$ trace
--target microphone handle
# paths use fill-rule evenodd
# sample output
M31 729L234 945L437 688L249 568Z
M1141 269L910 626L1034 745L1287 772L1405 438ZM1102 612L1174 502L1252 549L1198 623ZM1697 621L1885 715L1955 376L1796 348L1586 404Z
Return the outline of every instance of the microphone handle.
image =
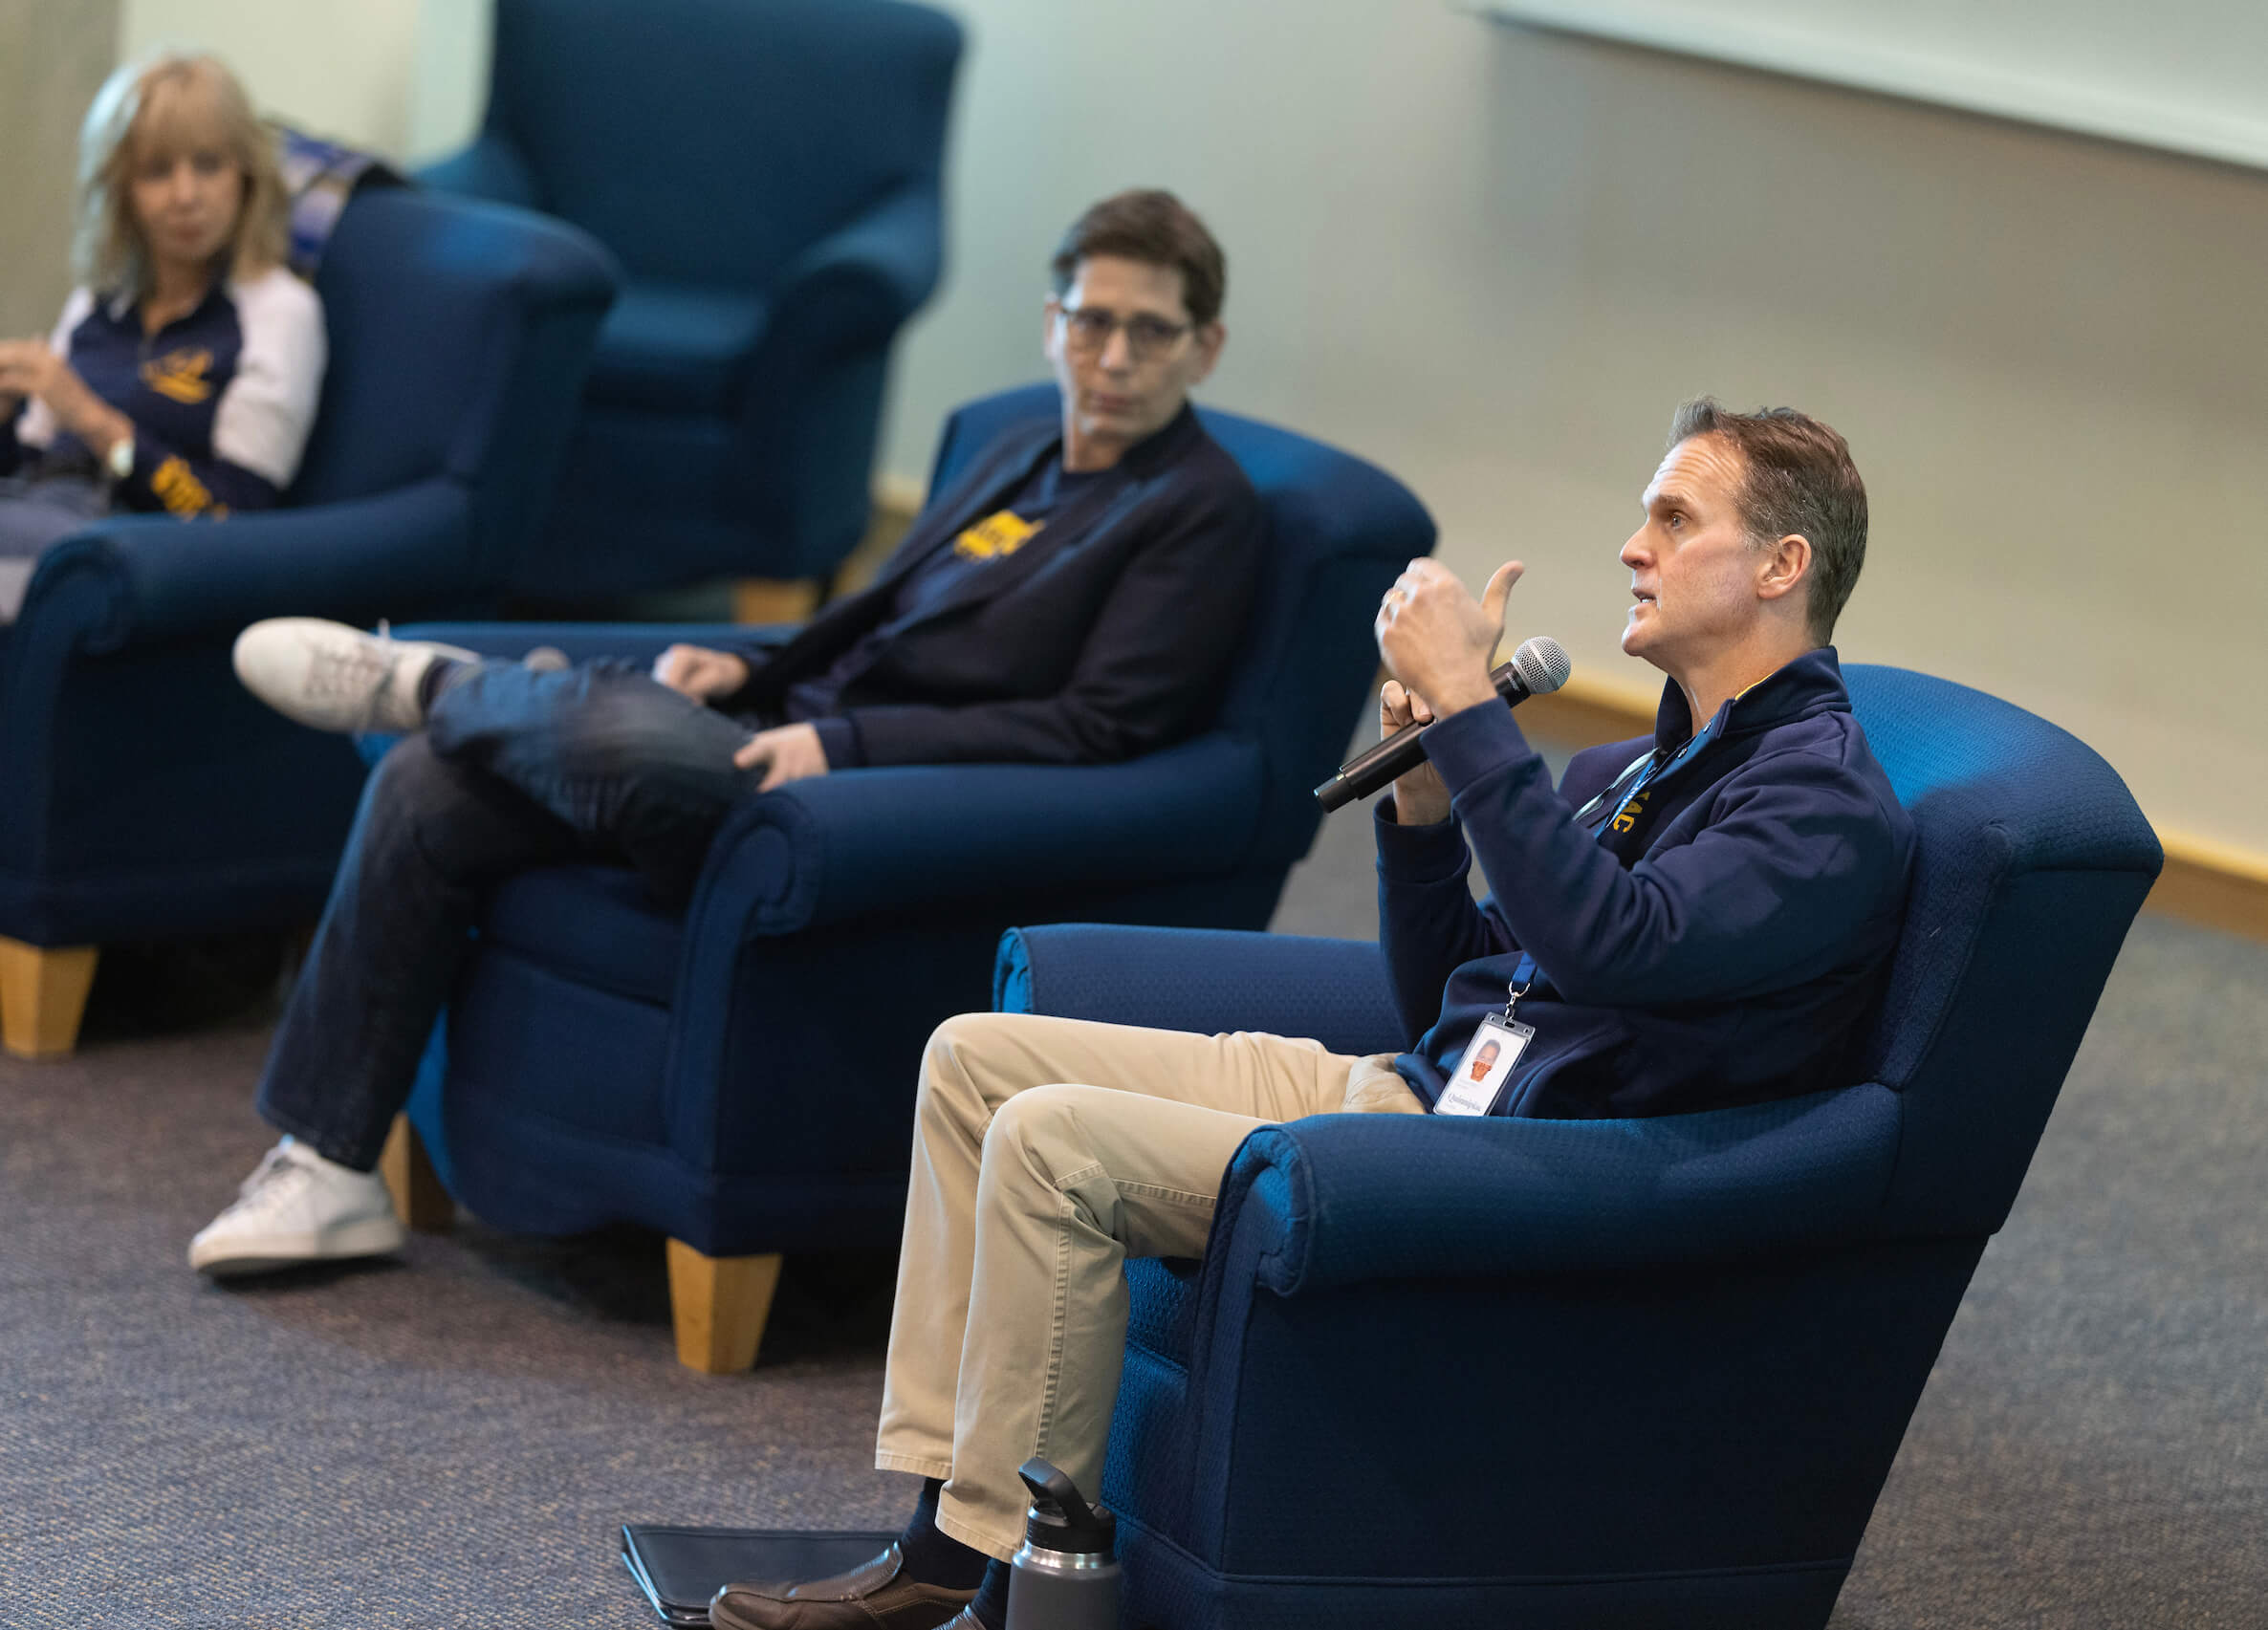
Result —
M1315 789L1315 795L1328 814L1369 795L1415 767L1424 757L1423 737L1429 724L1407 726L1344 764L1336 774ZM1510 662L1492 670L1492 684L1508 706L1516 706L1531 694Z

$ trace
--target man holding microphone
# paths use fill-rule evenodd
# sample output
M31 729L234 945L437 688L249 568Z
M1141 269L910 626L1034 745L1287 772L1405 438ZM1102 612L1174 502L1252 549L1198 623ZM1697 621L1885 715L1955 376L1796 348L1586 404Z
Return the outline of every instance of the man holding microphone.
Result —
M1875 1002L1901 918L1913 833L1851 713L1829 636L1864 561L1865 492L1840 435L1792 409L1735 415L1706 399L1681 406L1622 558L1633 596L1622 645L1668 676L1652 739L1579 753L1559 790L1490 682L1490 664L1520 563L1500 566L1477 599L1440 563L1414 560L1385 598L1374 626L1389 673L1380 710L1385 730L1428 723L1424 759L1378 808L1381 937L1409 1050L1358 1059L1308 1040L1247 1033L1204 1036L1023 1014L965 1014L938 1028L926 1057L876 1465L926 1480L900 1540L852 1575L800 1585L728 1585L711 1607L719 1630L1002 1629L1010 1557L1023 1538L1022 1461L1046 1457L1091 1495L1098 1488L1124 1344L1126 1255L1202 1255L1224 1170L1246 1134L1271 1122L1333 1112L1598 1118L1688 1113L1838 1086L1844 1044ZM1493 895L1476 906L1466 880L1476 857Z

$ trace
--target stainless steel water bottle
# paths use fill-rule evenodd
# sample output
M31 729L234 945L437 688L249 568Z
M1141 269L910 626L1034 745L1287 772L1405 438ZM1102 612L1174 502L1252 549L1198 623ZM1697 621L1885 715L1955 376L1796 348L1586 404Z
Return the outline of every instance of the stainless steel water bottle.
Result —
M1043 1459L1034 1458L1019 1467L1019 1475L1033 1495L1025 1541L1013 1558L1006 1630L1116 1630L1120 1622L1121 1570L1115 1558L1115 1517L1099 1506L1089 1507L1067 1475Z

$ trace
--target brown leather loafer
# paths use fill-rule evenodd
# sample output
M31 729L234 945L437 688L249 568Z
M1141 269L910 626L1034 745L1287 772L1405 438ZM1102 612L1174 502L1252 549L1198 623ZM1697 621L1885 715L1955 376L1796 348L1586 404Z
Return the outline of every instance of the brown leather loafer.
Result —
M731 1583L719 1589L710 1604L710 1623L718 1630L936 1630L957 1617L977 1593L923 1584L905 1576L901 1549L893 1542L879 1556L840 1576L801 1584Z

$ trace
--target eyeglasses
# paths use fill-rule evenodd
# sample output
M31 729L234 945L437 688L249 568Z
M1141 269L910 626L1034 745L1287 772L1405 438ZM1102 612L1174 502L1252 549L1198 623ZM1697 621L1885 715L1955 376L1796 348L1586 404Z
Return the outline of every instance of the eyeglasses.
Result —
M1102 353L1114 332L1124 332L1129 359L1137 362L1151 360L1170 350L1194 326L1188 323L1172 323L1145 313L1123 318L1105 309L1058 305L1058 313L1064 325L1066 349L1081 357Z

